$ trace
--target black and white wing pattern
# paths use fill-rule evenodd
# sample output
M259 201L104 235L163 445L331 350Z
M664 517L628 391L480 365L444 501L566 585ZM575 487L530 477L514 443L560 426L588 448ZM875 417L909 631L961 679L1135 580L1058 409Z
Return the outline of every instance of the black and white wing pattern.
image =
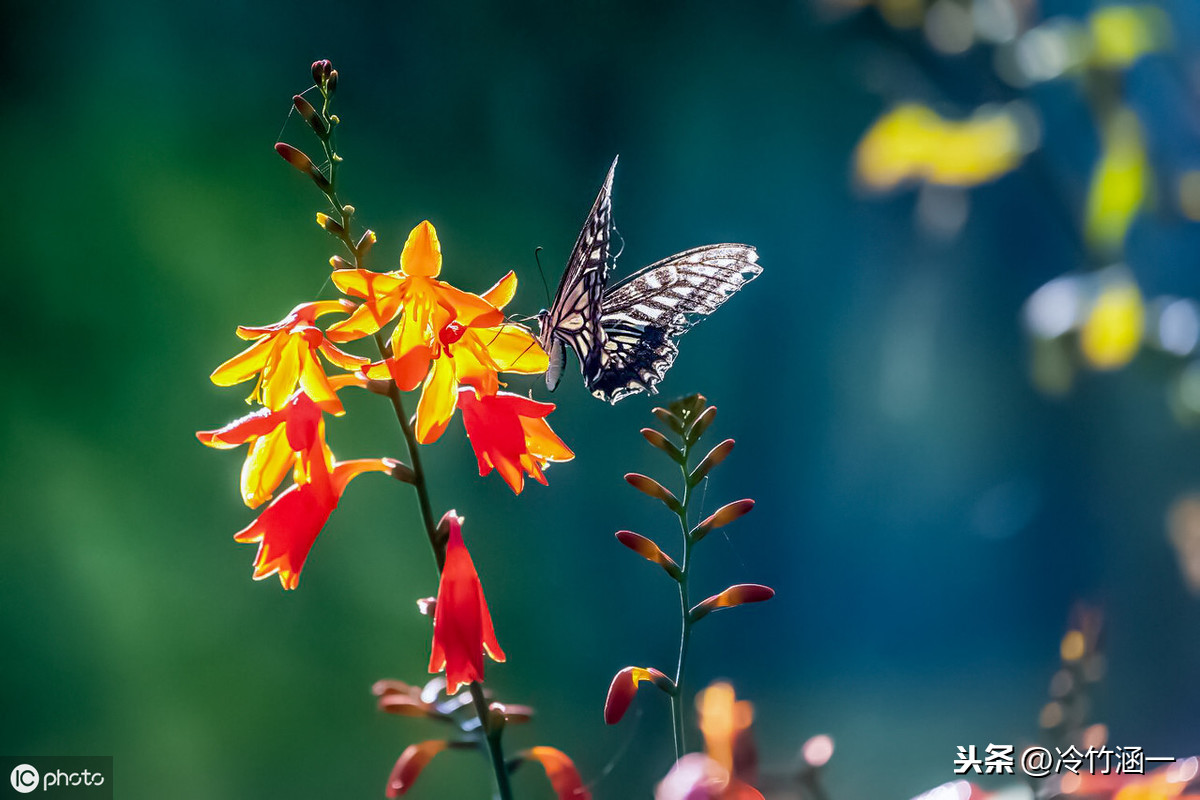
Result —
M546 375L547 386L552 392L560 380L565 361L564 344L574 349L582 367L594 362L599 348L604 342L600 323L600 306L608 275L608 256L611 221L611 193L617 159L615 158L575 244L550 309L539 315L539 343L548 355L550 363Z
M587 388L597 397L611 403L640 392L657 393L656 386L673 363L678 351L677 338L761 273L754 247L738 244L718 244L695 248L647 266L606 292L611 222L611 193L617 159L615 158L577 240L550 309L539 314L539 342L550 358L545 380L550 391L558 386L565 363L565 346L576 351Z
M664 376L678 353L677 339L699 320L713 312L747 283L761 273L755 248L740 244L715 244L692 249L665 259L641 270L602 295L600 325L604 335L598 358L584 364L585 381L593 395L614 404L625 397L640 392L657 393L656 385Z

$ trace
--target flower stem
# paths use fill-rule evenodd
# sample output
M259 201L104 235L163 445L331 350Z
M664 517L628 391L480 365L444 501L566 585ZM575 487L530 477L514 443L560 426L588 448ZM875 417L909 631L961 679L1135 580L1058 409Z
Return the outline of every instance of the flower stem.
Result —
M501 730L492 731L488 729L488 705L480 682L471 682L469 688L476 713L481 723L497 784L498 793L501 800L512 800L512 793L507 766L505 760L501 743Z
M416 436L403 405L399 389L393 382L389 388L388 395L405 439L412 471L412 484L416 492L423 523L435 560L439 577L444 568L446 553L446 542L439 532L435 521ZM329 164L329 188L323 191L336 213L340 215L341 231L335 235L349 251L354 269L363 269L363 254L351 235L351 213L337 195L337 168L341 159L336 153L333 139L336 126L330 118L329 109L331 97L322 90L323 100L321 115L328 122L326 135L318 135ZM500 800L512 800L512 793L501 741L502 729L491 731L488 725L489 708L480 682L471 682L470 687L474 707L482 730L494 773ZM373 337L381 358L387 358L389 354L381 332L376 332Z
M684 724L684 713L685 697L683 686L683 681L686 658L689 646L692 622L690 612L688 581L688 574L693 543L688 522L688 511L692 492L689 477L688 462L691 446L685 439L684 457L680 466L684 483L684 489L678 513L684 545L683 556L680 567L679 587L681 628L679 650L674 682L674 691L670 694L672 710L676 760L682 758L686 751L686 741Z

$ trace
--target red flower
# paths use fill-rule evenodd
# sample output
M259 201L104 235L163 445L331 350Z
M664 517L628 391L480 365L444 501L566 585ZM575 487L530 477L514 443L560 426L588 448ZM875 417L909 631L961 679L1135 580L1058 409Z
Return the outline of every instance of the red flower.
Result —
M198 432L201 441L215 447L230 447L249 441L253 442L243 472L243 497L252 508L270 496L288 469L292 469L295 483L272 501L253 523L233 536L237 542L260 543L253 576L256 581L277 573L285 590L296 588L301 570L315 539L336 507L347 484L356 476L367 471L391 471L398 463L390 459L363 459L337 463L325 441L322 408L304 393L298 391L279 412L260 410L217 431Z
M482 680L484 671L483 653L497 662L504 662L506 657L497 640L478 574L463 541L461 531L462 519L452 510L445 514L442 521L449 529L445 562L438 591L434 623L434 635L429 670L432 674L445 670L447 683L446 693L453 696L464 683Z
M280 410L260 409L236 420L217 430L197 432L198 440L212 448L227 449L246 443L250 445L241 475L241 493L247 506L254 509L270 498L287 472L312 455L317 442L324 444L322 411L334 411L330 404L319 405L302 392L296 392ZM300 466L298 481L303 481L308 469Z
M495 468L516 494L521 492L526 473L542 484L547 483L543 470L547 463L571 460L575 455L550 428L544 418L556 407L552 404L540 403L508 391L480 397L470 386L459 389L457 405L463 412L464 425L478 461L480 476L486 476Z

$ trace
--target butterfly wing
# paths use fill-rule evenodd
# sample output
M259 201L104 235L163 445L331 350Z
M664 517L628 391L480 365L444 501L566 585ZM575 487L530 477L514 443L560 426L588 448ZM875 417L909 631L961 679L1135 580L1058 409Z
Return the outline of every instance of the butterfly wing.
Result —
M550 367L546 373L546 384L551 391L558 385L565 362L565 345L574 348L585 376L603 344L603 332L600 325L600 306L608 275L608 256L611 222L611 192L617 159L615 158L577 239L560 282L551 308L540 317L539 342L550 358Z
M650 265L614 287L602 297L599 323L603 335L595 357L585 367L585 380L593 395L614 404L625 397L643 391L653 394L678 353L677 338L702 318L712 313L743 286L761 273L754 247L738 244L717 244L692 249Z

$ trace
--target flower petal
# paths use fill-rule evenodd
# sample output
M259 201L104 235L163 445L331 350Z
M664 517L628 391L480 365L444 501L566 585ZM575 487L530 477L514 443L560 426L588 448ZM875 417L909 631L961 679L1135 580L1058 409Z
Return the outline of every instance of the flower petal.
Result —
M196 432L198 439L206 445L219 449L229 449L245 443L250 439L268 434L278 426L283 420L282 414L263 407L216 430Z
M453 363L448 358L442 358L435 361L418 403L416 414L416 436L419 443L428 444L437 440L444 431L453 415L456 405L456 383Z
M258 581L277 573L284 589L295 589L305 562L314 542L336 505L336 497L332 505L327 503L313 484L295 484L274 500L251 525L234 535L235 541L246 543L260 543L254 564L253 578Z
M408 746L394 765L386 786L386 797L391 798L400 797L410 790L421 772L436 755L448 747L449 743L443 740L430 740Z
M294 463L296 454L288 444L285 425L279 425L276 429L256 439L251 446L243 465L240 482L243 501L250 508L256 508L270 498Z
M268 336L260 339L242 352L223 363L214 370L210 377L211 382L219 386L232 386L249 379L261 371L266 363L273 344L272 338Z
M517 277L514 271L510 271L500 279L495 285L482 294L482 298L495 307L501 309L508 305L514 297L517 287Z
M674 682L663 673L655 668L646 668L631 666L619 671L612 680L605 703L604 716L606 724L615 724L624 716L637 690L639 684L644 681L651 681L659 688L670 695L674 690Z
M572 760L561 751L548 746L536 746L521 754L524 758L539 762L545 771L558 800L590 800L591 795L584 786L580 775Z
M417 225L409 234L401 255L401 269L409 276L435 277L440 273L442 262L441 248L434 226L427 220Z

